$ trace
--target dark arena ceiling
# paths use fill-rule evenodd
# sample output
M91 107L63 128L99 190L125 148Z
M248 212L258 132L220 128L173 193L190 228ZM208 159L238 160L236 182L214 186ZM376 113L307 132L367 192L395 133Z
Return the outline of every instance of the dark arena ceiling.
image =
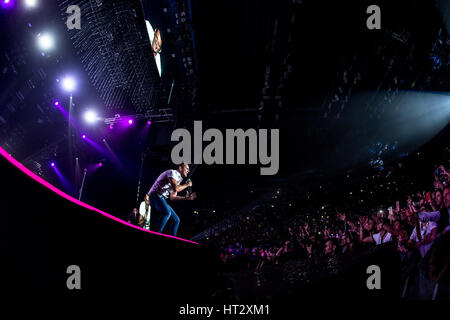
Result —
M64 0L59 0L62 19L67 19L66 9L71 5L78 5L83 13L83 24L81 30L74 29L69 31L69 36L75 50L93 86L98 92L106 108L116 110L128 109L138 113L160 108L164 103L160 83L160 78L155 64L152 58L152 49L149 41L141 2L137 0L133 1L127 0L106 1L100 0L82 0L78 1Z

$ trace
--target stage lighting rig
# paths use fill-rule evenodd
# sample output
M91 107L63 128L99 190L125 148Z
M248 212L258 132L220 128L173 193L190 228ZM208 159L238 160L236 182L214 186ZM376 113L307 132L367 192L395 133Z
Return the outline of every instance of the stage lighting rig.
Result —
M117 113L114 117L106 118L104 119L104 123L110 126L110 127L120 123L126 123L130 126L134 121L145 120L147 121L147 125L154 123L173 122L173 116L172 112L170 108L166 108L164 109L160 109L149 112L138 114L123 116Z

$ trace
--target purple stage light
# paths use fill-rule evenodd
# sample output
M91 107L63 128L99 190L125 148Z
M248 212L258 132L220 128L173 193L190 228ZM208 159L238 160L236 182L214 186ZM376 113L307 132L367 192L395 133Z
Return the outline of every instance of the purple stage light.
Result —
M131 118L128 122L129 125L133 124L133 120Z
M151 125L151 121L149 119L147 122L147 125Z
M55 163L53 161L51 164L52 167L55 167Z
M86 135L84 133L82 136L82 139L86 139Z
M1 6L4 8L9 8L14 6L14 0L1 0Z
M98 167L102 167L103 166L102 162L99 162L98 165Z
M68 120L69 118L69 116L67 112L62 106L59 100L55 100L53 104L53 106L59 110Z

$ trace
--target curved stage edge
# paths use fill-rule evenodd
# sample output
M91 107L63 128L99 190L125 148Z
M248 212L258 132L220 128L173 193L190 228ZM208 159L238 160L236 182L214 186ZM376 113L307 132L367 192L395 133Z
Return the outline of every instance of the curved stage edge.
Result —
M9 154L2 148L0 146L0 154L20 170L31 178L33 179L60 196L75 204L85 208L96 212L108 218L133 228L135 228L145 232L147 232L166 237L172 238L183 241L199 245L198 243L193 241L169 235L163 234L156 232L144 229L137 226L129 223L118 218L110 214L96 208L90 205L80 201L67 194L60 190L32 172Z
M0 261L1 291L20 294L69 295L102 294L124 296L145 292L147 297L155 298L154 302L170 299L174 301L188 297L202 300L213 291L216 284L217 257L212 250L203 247L192 241L160 234L141 229L69 196L34 174L13 158L4 149L0 149L1 204L0 245L2 256ZM80 266L81 273L81 290L69 290L66 283L69 276L66 269L72 265Z

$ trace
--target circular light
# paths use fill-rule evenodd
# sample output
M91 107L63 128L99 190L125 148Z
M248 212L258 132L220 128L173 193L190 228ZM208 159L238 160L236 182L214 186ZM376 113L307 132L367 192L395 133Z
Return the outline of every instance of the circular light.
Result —
M55 163L53 161L51 164L52 167L55 167Z
M2 0L1 3L2 7L7 8L14 6L14 1L12 0Z
M45 33L46 34L39 34L38 37L38 43L41 50L46 51L52 49L54 46L54 41L53 37L49 34Z
M130 119L128 122L128 124L131 124L129 125L133 124L133 120Z
M57 99L54 103L54 106L59 106L60 104L60 103Z
M86 135L84 133L82 136L82 139L86 139Z
M102 167L103 166L101 162L97 165L100 167Z
M76 84L75 80L71 77L67 77L63 79L62 84L63 89L69 92L71 92L75 89L76 85Z
M91 123L91 124L96 122L98 118L97 119L97 115L94 111L90 110L91 111L87 111L84 115L84 118L86 122Z
M25 3L26 7L31 8L32 8L36 7L37 3L37 0L25 0Z
M151 120L147 121L147 125L151 125L151 121L149 121Z

